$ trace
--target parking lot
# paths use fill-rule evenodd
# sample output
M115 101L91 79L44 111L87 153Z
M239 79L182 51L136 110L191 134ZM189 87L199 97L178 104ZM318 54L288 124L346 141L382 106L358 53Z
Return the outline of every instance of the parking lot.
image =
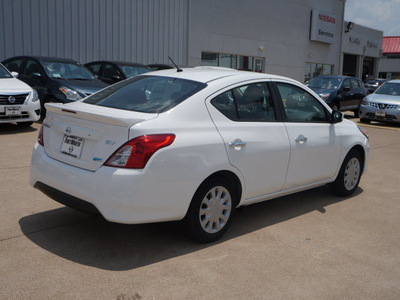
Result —
M29 168L31 152L39 131L40 122L29 128L21 128L13 124L0 124L0 221L0 299L253 299L400 299L400 126L373 123L363 126L369 131L371 148L368 172L362 177L360 187L351 198L339 198L331 194L327 186L250 206L240 210L228 233L218 242L210 244L199 244L190 240L179 222L141 225L125 225L108 223L99 217L78 212L58 204L29 185ZM351 118L357 124L359 119Z

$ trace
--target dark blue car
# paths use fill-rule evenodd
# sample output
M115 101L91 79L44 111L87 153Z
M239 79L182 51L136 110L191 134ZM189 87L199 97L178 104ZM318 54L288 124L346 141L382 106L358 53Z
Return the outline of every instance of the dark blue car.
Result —
M64 103L79 100L98 91L108 85L99 80L85 67L73 60L63 58L32 56L19 56L5 59L2 63L7 69L19 73L18 78L37 90L41 104L42 116L44 112L44 103L53 102L59 102Z
M342 76L319 76L311 79L305 84L317 93L331 108L343 111L353 111L358 118L358 110L361 102L368 93L360 79L352 77Z

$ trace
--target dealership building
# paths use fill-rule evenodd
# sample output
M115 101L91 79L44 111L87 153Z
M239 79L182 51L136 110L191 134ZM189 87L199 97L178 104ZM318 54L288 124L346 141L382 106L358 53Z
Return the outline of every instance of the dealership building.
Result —
M344 22L345 0L167 0L0 0L0 60L17 55L35 55L71 58L82 63L98 60L130 61L147 64L154 63L169 63L168 55L180 66L213 65L287 76L303 82L312 77L322 74L347 74L361 78L366 75L377 76L380 57L382 53L382 32L357 25L351 22Z

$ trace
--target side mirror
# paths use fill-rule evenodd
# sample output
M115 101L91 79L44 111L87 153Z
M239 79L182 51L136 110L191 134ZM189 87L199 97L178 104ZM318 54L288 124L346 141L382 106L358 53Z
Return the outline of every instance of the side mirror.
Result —
M11 74L13 77L17 78L19 74L18 72L12 71Z
M121 79L121 77L116 75L114 75L113 77L112 75L112 80L116 81L120 81Z
M333 110L331 116L331 120L333 124L339 123L343 121L344 116L341 112L337 110Z
M36 79L40 79L41 80L43 78L41 74L39 73L33 73L31 74L32 78Z

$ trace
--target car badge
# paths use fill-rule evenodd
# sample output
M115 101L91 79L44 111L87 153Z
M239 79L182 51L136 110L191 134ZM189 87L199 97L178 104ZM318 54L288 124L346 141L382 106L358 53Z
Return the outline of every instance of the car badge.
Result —
M8 99L9 103L13 104L14 102L15 104L16 99L12 96L11 95Z
M66 133L69 134L71 134L72 131L70 127L67 127L66 129Z
M379 108L381 109L385 109L386 105L384 104L379 104Z

